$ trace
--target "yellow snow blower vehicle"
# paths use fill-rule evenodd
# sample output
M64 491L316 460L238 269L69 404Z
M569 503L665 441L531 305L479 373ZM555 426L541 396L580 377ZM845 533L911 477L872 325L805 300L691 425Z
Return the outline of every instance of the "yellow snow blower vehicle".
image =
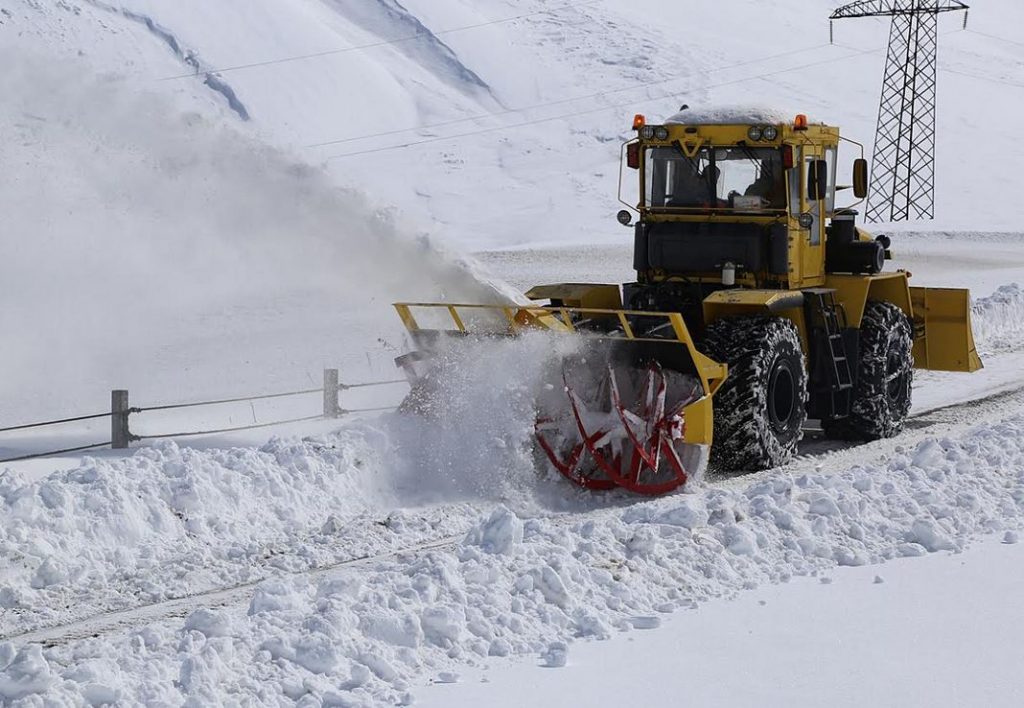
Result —
M890 238L870 235L856 226L856 210L836 207L837 194L850 188L836 185L840 130L798 116L792 121L756 114L701 120L685 112L657 126L635 117L636 137L623 144L621 174L636 174L639 200L618 214L619 223L633 227L635 281L623 285L566 283L535 287L525 294L535 305L397 303L396 308L418 350L397 359L417 388L430 378L430 360L440 343L467 337L520 334L540 330L579 338L579 352L567 357L537 398L536 445L539 459L578 485L592 489L626 488L640 494L662 494L681 486L708 461L722 471L749 471L781 465L795 453L807 418L819 420L827 437L869 441L899 434L910 409L913 368L972 373L982 366L973 342L968 290L910 287L908 271L882 272L890 253ZM852 191L858 201L867 195L868 172L862 149L853 166Z

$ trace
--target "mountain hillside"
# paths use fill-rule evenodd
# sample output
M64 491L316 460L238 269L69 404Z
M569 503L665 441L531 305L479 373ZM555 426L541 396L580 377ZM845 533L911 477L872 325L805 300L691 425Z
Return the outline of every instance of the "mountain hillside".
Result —
M0 36L23 48L56 53L149 92L182 96L205 111L217 112L313 164L324 164L338 182L364 190L379 204L397 207L422 226L470 249L585 240L617 241L625 237L614 222L618 151L634 112L665 117L684 103L697 107L755 103L840 124L847 136L871 145L888 30L884 21L868 19L836 23L835 45L829 45L827 17L836 0L736 0L722 16L722 3L706 0L669 4L656 0L538 1L476 0L243 0L199 1L0 0ZM1007 29L1024 21L1021 4L994 0L973 7L968 31L961 31L961 14L943 16L941 26L937 229L1018 229L1022 214L1009 180L1020 152L1013 117L1024 98L1024 49Z

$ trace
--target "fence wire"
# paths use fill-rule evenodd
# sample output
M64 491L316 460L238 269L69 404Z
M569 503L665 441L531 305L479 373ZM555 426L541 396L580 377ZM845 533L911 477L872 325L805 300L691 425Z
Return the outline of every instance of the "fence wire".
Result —
M55 420L24 424L0 428L0 433L10 432L90 420L109 418L113 416L172 410L297 396L322 393L326 390L322 387L296 391L229 398L206 401L138 407L132 407L123 412L110 412L77 416ZM323 413L292 419L198 431L145 435L129 435L130 441L139 441L218 434L251 430L323 419ZM109 441L1 459L0 464L35 459L110 446L113 442ZM338 392L353 389L407 383L405 379L350 384L338 383ZM383 406L369 408L339 409L338 414L342 416L350 414L378 412L393 410L398 406Z
M16 431L81 421L105 418L110 417L112 413L108 412L106 413L92 414L61 419L57 420L15 425L10 427L0 428L0 433Z
M342 391L352 389L398 384L408 383L408 379L396 379L398 380L393 380L373 382L369 382L354 384L347 384L339 383L338 388Z
M142 407L134 407L130 409L130 413L138 413L189 408L259 400L273 399L318 393L323 393L323 387L315 389L309 389L291 392L247 396L189 403L171 404Z
M232 427L197 431L160 434L143 435L139 436L134 435L130 436L133 441L139 441L186 437L234 432L264 428L288 424L316 420L324 418L322 414L317 415L250 425Z
M111 445L111 441L104 442L52 451L31 454L12 458L0 459L0 464L5 463L23 461L63 454L88 450L99 447L103 447Z

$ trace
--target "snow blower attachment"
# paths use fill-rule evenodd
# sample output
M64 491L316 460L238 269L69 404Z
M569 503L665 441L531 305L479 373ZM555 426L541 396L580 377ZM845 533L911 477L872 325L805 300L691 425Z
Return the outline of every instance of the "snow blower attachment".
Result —
M637 115L633 125L637 137L622 145L622 172L638 175L617 221L633 229L635 282L618 285L568 283L535 287L525 295L536 304L503 306L399 303L396 307L418 350L397 359L414 384L409 402L429 396L431 359L450 342L489 336L520 336L534 331L579 338L580 347L556 365L536 401L536 448L538 460L576 484L589 489L624 488L650 496L675 490L701 469L710 447L710 465L722 471L750 471L782 465L795 454L808 418L818 421L825 437L869 441L899 434L909 413L913 368L969 372L982 368L974 343L967 290L910 287L908 271L883 272L891 245L888 236L874 237L857 227L855 206L836 207L837 194L848 189L862 202L868 191L867 160L854 161L852 187L836 185L840 129L810 122L805 115L788 122L755 110L704 119L684 112L656 126ZM423 326L427 317L440 318L439 324Z
M413 391L407 401L411 407L432 396L431 361L457 339L524 335L577 336L578 344L572 353L549 367L547 379L537 392L534 430L538 456L542 462L580 487L603 490L621 487L640 494L657 495L676 489L703 471L707 461L712 429L710 397L725 378L726 369L698 352L681 316L676 313L629 312L620 308L538 307L399 303L395 307L419 349L396 360L412 381ZM419 323L429 318L434 326L426 328Z

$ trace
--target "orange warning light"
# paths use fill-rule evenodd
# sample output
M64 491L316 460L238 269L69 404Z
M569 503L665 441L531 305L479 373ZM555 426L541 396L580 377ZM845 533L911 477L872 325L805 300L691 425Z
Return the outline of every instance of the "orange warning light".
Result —
M794 130L807 130L809 125L807 116L804 114L799 114L795 117L794 124Z
M646 125L646 117L642 114L636 114L633 121L633 130L639 130Z

